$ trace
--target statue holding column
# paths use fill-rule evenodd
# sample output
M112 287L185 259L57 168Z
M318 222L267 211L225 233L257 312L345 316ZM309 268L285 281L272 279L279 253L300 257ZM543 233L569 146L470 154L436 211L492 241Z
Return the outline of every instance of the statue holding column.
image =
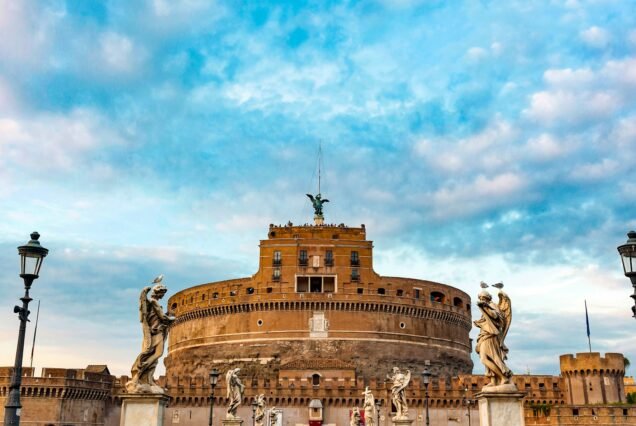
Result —
M393 383L391 390L392 401L396 409L396 414L392 420L408 420L408 409L405 390L409 383L410 382L411 374L410 370L406 370L406 374L400 371L399 367L393 367L393 375L387 376Z

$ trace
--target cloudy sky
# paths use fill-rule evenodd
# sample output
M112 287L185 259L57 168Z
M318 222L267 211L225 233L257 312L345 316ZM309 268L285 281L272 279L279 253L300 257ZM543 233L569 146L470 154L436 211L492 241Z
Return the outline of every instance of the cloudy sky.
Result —
M636 360L635 325L631 315L630 283L623 275L616 250L636 223L636 17L632 3L624 0L469 1L418 0L253 2L185 0L123 1L0 1L0 365L12 365L18 323L11 309L22 293L16 248L36 229L50 252L32 294L42 302L34 366L83 367L90 363L107 363L115 374L127 374L141 342L136 303L139 290L161 272L171 292L204 282L251 275L257 270L258 240L266 237L268 223L309 222L313 213L304 193L316 190L316 161L319 142L324 148L323 194L331 200L325 211L328 223L365 224L375 247L377 273L430 279L454 285L475 296L480 281L504 281L516 311L509 340L512 367L516 372L558 373L558 354L586 351L584 299L589 303L593 350L622 352Z

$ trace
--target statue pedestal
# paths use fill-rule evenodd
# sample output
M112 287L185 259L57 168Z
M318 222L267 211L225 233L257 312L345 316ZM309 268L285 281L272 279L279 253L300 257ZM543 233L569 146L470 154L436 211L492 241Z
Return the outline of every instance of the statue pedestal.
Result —
M124 397L122 402L120 426L163 426L164 420L164 413L165 407L169 399L168 395L160 394L129 394Z
M479 405L479 412L480 426L525 426L524 413L522 402L525 393L518 391L513 384L514 389L506 390L493 389L480 392L475 395Z
M315 225L324 225L324 216L322 215L314 215L314 221Z
M407 419L392 419L392 425L395 426L410 426L414 421L415 420Z
M235 419L223 419L222 421L222 425L225 426L242 426L243 422L243 419L237 418L233 418Z

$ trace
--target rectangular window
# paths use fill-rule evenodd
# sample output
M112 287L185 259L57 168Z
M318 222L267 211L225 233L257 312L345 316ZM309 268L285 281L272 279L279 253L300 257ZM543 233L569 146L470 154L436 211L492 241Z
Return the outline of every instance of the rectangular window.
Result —
M322 277L320 276L314 276L310 277L310 292L315 293L321 293L322 291Z
M352 268L351 271L351 280L354 281L359 281L360 277L358 268Z
M279 281L281 276L281 269L278 267L277 267L273 269L273 275L272 277L274 281Z
M299 265L302 266L307 266L308 262L308 259L307 250L300 250L299 257Z
M415 290L414 288L414 297L415 299L419 299L420 298L420 294L421 290L416 288Z
M362 288L357 288L357 294L362 294L364 293L364 289Z
M321 276L318 275L314 276L296 276L296 291L300 293L308 292L317 293L334 293L336 289L336 276Z
M331 250L327 250L325 254L325 266L333 266L333 251Z
M327 293L331 293L335 292L335 277L331 276L327 276L323 277L323 292Z
M296 291L300 293L308 292L309 288L309 277L297 277L297 286Z
M282 259L281 252L277 250L275 251L274 252L273 261L273 265L277 266L281 265L282 261Z
M353 266L358 266L359 264L359 255L357 251L352 251L351 254L350 259L352 267Z

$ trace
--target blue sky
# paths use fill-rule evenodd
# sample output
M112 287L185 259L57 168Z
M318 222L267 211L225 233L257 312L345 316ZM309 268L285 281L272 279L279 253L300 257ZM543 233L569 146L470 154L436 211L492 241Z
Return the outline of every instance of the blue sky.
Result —
M171 292L204 282L250 275L257 270L258 240L266 237L268 223L309 222L313 214L305 193L316 189L316 156L319 142L324 150L323 194L332 201L325 210L328 223L365 224L375 244L376 272L447 282L475 295L480 281L504 281L516 311L510 337L511 365L516 372L558 373L558 354L586 351L583 300L588 298L594 350L622 352L636 359L629 281L623 277L615 248L636 225L636 13L631 2L618 0L520 1L437 1L433 0L277 2L147 1L0 1L0 292L0 365L12 364L18 323L10 312L21 293L16 246L24 243L33 229L41 232L41 242L51 250L32 295L43 300L35 366L82 367L89 363L107 363L116 374L127 373L141 343L135 303L139 289L161 272Z

